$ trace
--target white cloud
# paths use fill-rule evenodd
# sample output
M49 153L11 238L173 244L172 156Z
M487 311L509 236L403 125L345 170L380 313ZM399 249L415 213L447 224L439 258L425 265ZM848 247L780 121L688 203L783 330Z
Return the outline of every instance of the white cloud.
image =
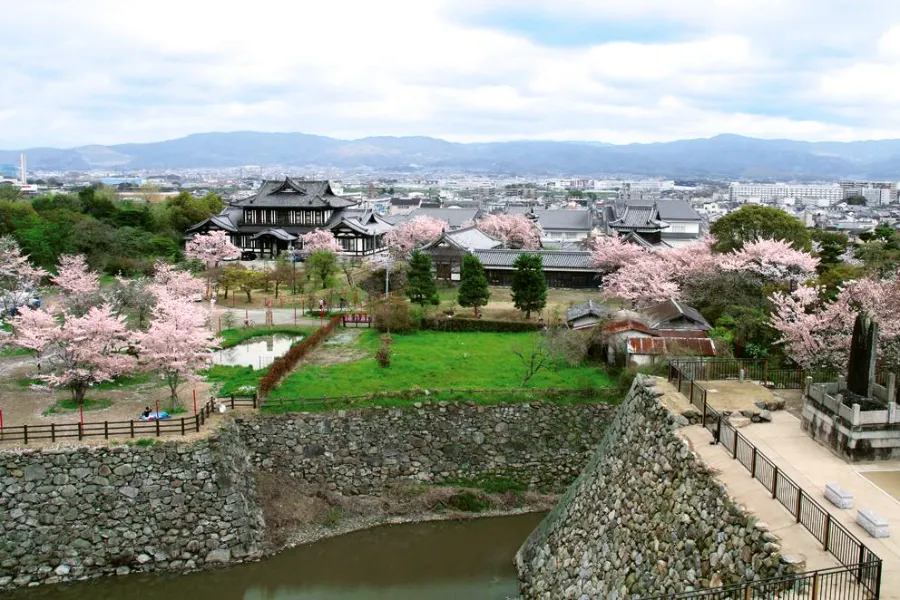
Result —
M879 120L900 97L900 26L886 31L883 24L900 10L873 0L863 0L852 7L838 0L615 0L478 0L334 0L324 3L259 0L251 4L189 0L36 0L5 7L0 36L5 42L0 58L0 147L147 141L212 130L296 131L350 137L370 135L432 135L457 140L540 139L591 139L611 142L652 141L730 132L756 136L830 139L899 136L900 128ZM597 42L582 46L544 43L541 33L481 25L478 19L488 11L529 11L545 19L567 19L598 28ZM604 41L604 29L649 23L660 28L660 38L677 41Z

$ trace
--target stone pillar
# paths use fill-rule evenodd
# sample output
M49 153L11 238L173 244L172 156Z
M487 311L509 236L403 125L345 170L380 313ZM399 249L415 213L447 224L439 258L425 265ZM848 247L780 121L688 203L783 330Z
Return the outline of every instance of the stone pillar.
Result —
M855 323L851 344L847 375L847 389L858 395L871 398L875 379L875 366L878 335L878 325L867 311L862 311L857 316Z
M805 394L807 397L810 393L813 379L810 375L805 378Z
M892 424L898 422L898 413L897 404L894 402L889 402L888 407L888 424Z
M852 425L857 427L860 423L860 405L855 402L852 406Z
M886 386L887 386L887 400L889 404L895 402L896 386L896 375L891 371L888 375Z

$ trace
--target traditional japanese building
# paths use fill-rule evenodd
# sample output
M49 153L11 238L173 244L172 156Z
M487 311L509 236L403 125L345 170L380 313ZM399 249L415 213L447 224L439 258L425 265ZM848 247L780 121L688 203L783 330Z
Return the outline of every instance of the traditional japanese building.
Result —
M704 228L702 217L684 200L676 199L660 199L651 203L635 202L626 204L621 216L609 220L608 229L614 231L625 240L647 247L675 247L692 243L702 236Z
M385 249L383 235L393 227L370 208L335 193L328 181L309 181L286 178L281 181L266 181L255 195L229 204L218 215L214 215L188 229L187 236L214 230L228 231L231 242L246 252L262 257L273 257L290 248L301 248L300 236L316 229L331 230L347 255L362 256L376 253Z

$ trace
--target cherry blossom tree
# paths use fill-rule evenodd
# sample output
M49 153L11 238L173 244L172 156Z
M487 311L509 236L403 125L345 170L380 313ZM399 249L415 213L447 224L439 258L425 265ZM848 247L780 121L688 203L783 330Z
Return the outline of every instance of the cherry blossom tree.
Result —
M807 252L795 250L789 243L782 240L762 239L747 243L740 249L725 255L721 265L722 269L748 271L758 274L768 281L790 281L794 283L800 283L813 277L819 264L819 260Z
M155 267L153 282L147 286L151 293L158 299L165 297L172 297L178 299L193 300L204 292L204 282L198 279L188 272L178 270L166 263L158 262Z
M664 301L670 298L678 297L680 293L680 287L673 279L670 266L660 253L654 252L646 252L635 260L604 278L602 287L604 296L612 298L620 298L628 300L637 308Z
M92 307L82 316L69 312L63 312L61 322L44 310L25 310L14 320L15 344L37 353L44 372L39 377L51 386L69 389L76 404L83 403L86 391L95 384L106 381L133 370L136 364L134 357L126 353L132 342L132 333L127 329L124 318L115 316L110 306L105 305L98 307Z
M339 253L344 250L332 232L320 229L316 229L301 236L303 253L310 254L318 250L327 250L332 252Z
M540 248L540 231L537 225L524 215L492 214L481 217L477 223L479 229L492 236L503 241L505 247L516 249L535 249Z
M227 232L223 231L211 231L204 234L197 234L187 242L185 250L185 257L202 261L207 269L212 269L224 260L238 258L241 253L240 249L230 242Z
M714 238L710 236L704 236L695 242L686 245L673 248L653 250L668 264L675 281L682 285L687 281L712 275L720 269L721 263L721 256L713 253Z
M90 308L96 305L100 300L100 293L99 274L89 268L83 255L62 255L60 259L56 276L52 277L52 281L59 287L61 295L66 305L67 311L78 316L86 314Z
M151 322L147 331L134 334L140 367L158 373L166 382L170 390L171 408L176 406L179 388L189 380L197 378L196 371L209 365L212 359L211 347L216 343L214 334L205 328L206 313L195 304L172 296L167 296L160 298L152 312Z
M14 312L21 306L26 303L43 276L48 274L42 269L33 267L28 260L27 256L22 253L16 241L11 236L1 236L0 241L0 300L3 310L3 316Z
M611 235L596 238L591 241L591 262L594 268L604 273L612 273L626 265L633 263L644 255L646 250L638 245L624 241L617 235Z
M446 221L427 216L419 216L404 222L385 235L385 244L405 253L437 239L449 228Z

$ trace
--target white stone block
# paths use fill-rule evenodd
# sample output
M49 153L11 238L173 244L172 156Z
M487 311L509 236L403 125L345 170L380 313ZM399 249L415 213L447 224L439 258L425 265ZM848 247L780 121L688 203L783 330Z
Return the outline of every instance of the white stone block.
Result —
M853 494L839 486L837 483L830 483L826 485L825 492L825 498L835 506L842 509L853 508Z
M887 521L870 509L859 509L857 512L856 522L874 538L884 538L889 537L889 526Z

